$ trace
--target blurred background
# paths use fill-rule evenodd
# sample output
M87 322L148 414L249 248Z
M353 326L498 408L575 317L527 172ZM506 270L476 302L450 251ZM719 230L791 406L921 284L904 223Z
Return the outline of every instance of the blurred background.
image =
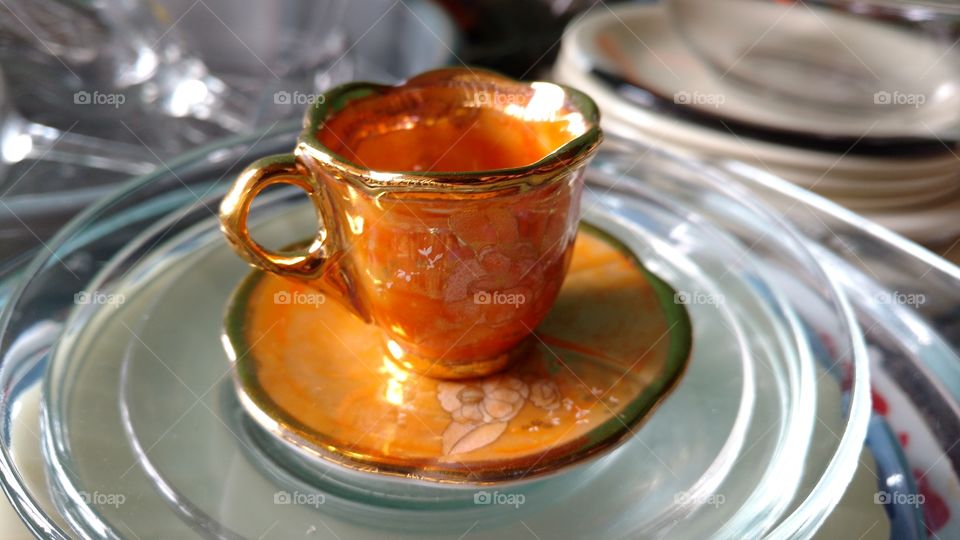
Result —
M486 66L523 78L543 77L557 52L563 27L577 13L589 8L591 1L490 1L368 0L363 2L282 0L271 2L248 0L2 0L0 8L0 261L8 261L36 248L74 214L105 195L120 182L158 168L188 150L225 136L260 132L286 120L299 118L313 95L333 85L357 79L393 82L433 67L463 63Z
M698 171L720 171L751 180L734 187L758 188L756 194L811 240L832 275L849 290L868 341L874 374L873 411L894 424L885 443L872 430L867 442L881 466L862 480L868 497L846 514L867 521L876 484L915 476L929 503L918 510L927 528L905 537L911 513L886 504L892 528L864 522L865 538L946 538L960 529L960 475L939 473L948 462L960 469L960 339L960 143L960 2L953 0L363 0L0 0L0 305L7 300L27 261L38 255L59 259L60 248L49 239L79 212L120 193L123 183L174 177L190 192L199 180L176 176L213 142L229 157L215 171L234 170L250 161L245 154L234 160L225 138L247 136L234 146L275 146L277 137L290 134L307 107L324 89L356 79L392 83L443 65L486 67L520 79L553 80L585 91L599 103L610 156L593 164L597 171L640 184L663 164L652 158L662 151ZM92 250L84 259L61 261L77 281L94 267ZM851 532L837 520L822 538L844 538ZM941 336L950 345L938 356L928 352ZM852 220L825 198L870 221ZM899 335L877 321L895 318ZM715 211L710 192L698 204ZM923 298L919 305L896 305L906 298ZM849 391L849 370L837 377ZM933 433L921 440L918 425Z
M803 2L747 0L670 0L651 10L653 3L585 0L369 0L364 2L283 0L268 3L249 0L2 0L0 10L0 262L40 247L67 219L125 180L160 167L188 150L221 137L259 132L286 120L298 118L311 98L331 85L358 79L394 82L431 67L464 64L488 67L518 78L551 78L586 90L600 103L607 132L695 156L744 161L827 197L956 261L960 221L960 158L958 152L960 6L952 1L818 0Z

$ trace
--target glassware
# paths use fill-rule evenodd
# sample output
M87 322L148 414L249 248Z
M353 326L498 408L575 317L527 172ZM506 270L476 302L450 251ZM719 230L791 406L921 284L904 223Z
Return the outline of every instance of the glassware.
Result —
M393 5L383 2L355 3L348 8L342 0L315 2L294 0L276 3L219 1L206 0L203 4L165 0L149 4L162 30L172 26L160 45L171 40L200 59L241 98L241 107L250 118L250 125L267 126L276 121L301 116L306 103L321 90L350 79L389 82L447 63L458 48L456 28L444 10L429 0L415 0ZM84 81L77 80L14 16L0 17L0 49L9 84L6 102L13 102L21 117L58 130L121 142L116 147L137 146L152 161L157 159L144 145L166 160L223 134L223 129L203 121L172 117L138 105L138 92L123 90L124 102L120 107L93 103L96 89L100 100L107 89L99 86L99 75L78 69L77 65L88 66L106 38L86 10L78 17L73 10L84 9L79 3L29 2L39 18L49 17L61 23L38 24L18 13L54 52L71 56L64 60ZM3 172L9 176L2 188L4 206L0 206L0 233L6 249L0 259L49 237L82 208L104 197L129 175L49 162L27 162L7 167ZM305 64L294 63L288 49L300 40ZM88 105L74 103L74 94L82 90L90 94ZM376 28L355 44L348 37L361 35L376 22ZM96 157L94 143L83 152ZM107 152L115 147L104 143L100 148ZM49 128L41 133L57 138ZM343 57L341 46L352 47ZM276 79L257 56L277 74ZM250 48L243 47L231 30Z
M384 2L349 3L344 0L277 0L268 4L254 0L207 0L200 6L189 0L163 0L168 22L173 20L182 47L201 57L206 65L232 88L253 98L248 111L253 125L264 126L279 120L298 117L318 93L332 86L354 80L389 80L390 65L408 49L431 41L431 36L404 37L399 46L397 15L416 13L418 3L393 8ZM356 54L376 33L392 40L378 51L386 58L382 66L365 62ZM364 35L364 41L352 42L353 35Z
M231 91L222 80L211 74L203 62L186 51L172 28L164 28L149 4L120 0L106 0L92 4L48 0L36 1L11 0L0 6L3 22L0 26L0 58L19 86L38 90L46 107L70 108L72 117L92 121L121 115L115 110L110 116L108 107L76 107L104 99L122 100L127 119L134 108L143 113L201 120L229 132L249 130L252 107L244 96Z
M62 130L26 120L14 108L8 97L2 71L0 74L0 196L5 195L10 189L14 180L4 177L6 166L25 160L49 160L135 175L147 173L158 166L158 158L145 147L124 142L107 140Z
M98 537L130 535L118 518L139 535L261 535L272 523L276 535L299 534L320 520L341 536L450 536L467 530L483 538L532 530L547 534L635 537L672 527L673 534L698 537L765 536L776 538L809 537L843 493L858 458L870 411L863 350L849 307L794 234L721 173L652 152L638 162L636 153L600 159L589 171L583 207L590 219L629 235L645 264L696 300L706 294L727 294L727 303L690 302L699 348L678 390L625 447L589 469L524 494L526 505L508 506L435 501L388 508L380 495L311 476L294 462L278 460L239 412L217 335L223 299L246 270L224 246L211 212L227 188L221 178L239 172L233 164L257 141L252 158L288 149L297 127L287 125L282 132L223 142L170 164L173 172L150 176L90 210L49 244L56 254L38 259L4 310L2 331L3 377L19 380L29 368L43 369L47 347L58 340L47 388L51 494L72 527ZM285 238L293 227L310 227L316 219L294 190L265 195L255 209L254 234L266 241ZM32 528L45 537L65 538L64 520L37 499L46 484L26 485L6 446L1 449L7 488ZM826 325L842 336L817 368L800 327ZM76 292L126 293L123 304L76 304ZM774 271L790 273L801 286L794 300L781 297L773 285ZM88 339L99 321L108 321L114 339ZM794 302L810 305L815 298L821 308L814 317L797 313ZM39 354L23 356L31 334ZM102 354L80 354L80 349L95 343ZM284 504L307 497L320 504ZM850 376L829 375L834 364ZM815 379L823 388L813 400ZM841 400L841 383L851 394Z

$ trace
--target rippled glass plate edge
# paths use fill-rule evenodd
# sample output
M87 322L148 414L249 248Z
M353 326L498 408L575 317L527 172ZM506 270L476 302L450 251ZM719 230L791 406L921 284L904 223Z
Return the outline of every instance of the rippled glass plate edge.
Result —
M122 252L118 253L108 264L107 262L101 273L109 273L115 268L125 276L129 276L135 281L140 282L142 277L144 283L154 280L151 276L157 277L165 273L163 265L152 264L149 258L145 259L140 259L136 266L142 270L147 270L147 275L141 275L142 273L132 269L128 272L124 271L125 265L119 262L125 257L132 257L136 259L137 252L131 253L130 247L138 245L154 245L150 240L142 241L141 236L146 236L149 238L161 233L166 230L165 222L169 222L173 218L177 217L176 213L170 216L166 216L162 219L154 223L153 222L146 224L147 230L137 235L135 239L126 241L123 245ZM194 235L190 234L194 227L201 227L209 233L203 236L206 238L205 244L215 243L222 245L222 240L216 228L215 220L210 219L209 214L205 214L204 209L200 208L196 208L193 212L199 214L202 220L191 226L182 233L178 234L177 237L181 236L188 238L186 245L192 246L196 244L196 240ZM62 485L64 492L72 495L71 500L76 501L78 492L83 489L81 485L71 478L70 470L73 467L67 467L65 472L63 467L59 467L57 474ZM76 329L81 328L85 325L86 317L77 317L89 310L85 309L92 306L79 306L71 312L74 316L66 326L67 339L73 339L72 336L76 333ZM651 247L666 242L666 240L661 240L660 234L665 234L666 230L659 233L653 232L647 233L645 239L641 240L639 236L629 236L636 239L637 245L637 249L644 252L651 250L658 251ZM92 528L85 528L81 526L81 530L94 531L91 536L103 536L96 531L104 530L106 521L98 516L93 516L98 512L94 509L87 509L84 506L82 513L83 517L79 523L83 523L87 517L96 517L95 521L100 523ZM91 290L100 290L99 285L102 284L107 288L101 290L115 290L110 285L110 279L103 279L104 275L92 278L92 283ZM48 442L48 456L61 456L54 464L55 468L61 460L65 463L70 463L70 456L62 453L57 453L56 450L60 445L50 446ZM178 246L176 241L172 237L171 240L159 249L163 250L168 250L171 252L185 253L191 249L185 250ZM747 516L747 520L756 525L762 525L767 521L762 518L757 522L759 512L739 512L738 515ZM53 390L47 398L56 401L66 394L62 391L50 386ZM623 206L632 205L633 201L611 197L610 204L623 205ZM51 415L46 421L49 428L56 430L60 423ZM705 230L703 233L695 235L703 242L705 238L714 239L720 239L713 236L709 231ZM671 261L678 260L683 260L682 253L676 253L666 258ZM60 410L56 403L47 402L50 412ZM793 491L785 488L782 484L777 487L777 493L781 493L786 492L793 493ZM70 369L71 362L67 359L59 364L62 373L62 368L66 367ZM799 468L786 465L786 469L781 469L799 474ZM58 364L55 357L48 371L54 372ZM74 505L61 506L63 513L78 505ZM770 289L763 289L760 296L769 296L771 292ZM137 298L137 293L132 293L128 292L125 296L129 299ZM787 443L786 448L791 449L796 449L800 448L801 444L791 445ZM58 348L70 349L72 345L67 345L65 341L61 341L62 347ZM801 462L803 458L799 457L792 461L787 459L786 463ZM792 402L799 403L809 403L809 400L798 399ZM769 525L755 530L761 531L768 530ZM179 190L175 184L172 187L177 191L186 191L180 188ZM794 421L788 421L785 425L795 425ZM68 380L74 378L68 374L64 380ZM812 425L813 421L813 417L811 415L808 422ZM759 278L757 274L750 274L755 276L752 282ZM107 306L106 313L112 313L111 309ZM777 517L781 515L782 511L775 513ZM591 204L585 204L586 207L593 208ZM813 363L808 361L803 364L807 365ZM762 235L763 228L757 233ZM789 498L783 501L785 503L789 502ZM767 316L773 317L773 312ZM226 245L221 247L226 250ZM63 441L63 436L58 438ZM585 193L585 201L588 200ZM730 294L733 291L725 291ZM719 537L725 537L720 533ZM166 490L160 489L161 493ZM802 386L809 387L809 384ZM236 279L240 279L239 274ZM835 320L832 316L830 320ZM140 463L145 466L145 462ZM296 195L296 192L290 194ZM233 260L233 256L229 259ZM749 268L753 268L752 264ZM822 472L818 470L817 473ZM66 479L65 483L62 481Z
M43 512L29 494L15 486L22 486L18 472L13 468L7 449L3 448L1 457L4 479L14 487L8 490L8 495L12 500L16 509L28 523L35 534L41 534L46 537L66 537L63 531L56 526ZM97 205L80 215L48 244L53 249L59 248L73 237L84 222L133 192L146 186L158 177L167 174L166 171L132 181L114 197ZM170 164L170 169L178 169L196 161L205 162L215 161L214 155L219 153L222 159L229 147L236 145L246 145L248 151L252 149L251 145L259 142L269 134L291 133L295 132L295 125L291 123L262 134L258 137L239 137L224 141L217 145L200 149ZM49 255L45 252L38 257L27 271L27 275L34 274L43 267ZM9 309L5 308L1 321L5 332L10 316ZM806 530L814 530L819 521L807 523ZM26 283L22 283L13 295L18 296L26 287ZM244 159L242 155L233 164ZM0 341L5 337L0 333ZM859 451L859 444L854 450ZM843 493L838 493L837 500Z
M215 220L210 220L208 214L202 223L198 223L197 227L203 224L206 228L210 228L214 238L217 239L217 243L223 244L219 234L216 230ZM151 236L150 231L155 229L158 225L160 230L163 230L163 225L165 221L170 221L170 216L166 216L158 222L150 224L147 231L144 232L143 235ZM140 264L137 265L143 268L149 268L151 276L155 272L163 272L162 268L149 264L149 260L141 260ZM130 246L141 244L149 244L152 242L140 242L136 240L127 242L124 246L128 253L130 249L126 249ZM114 267L118 267L122 268L122 265L119 265L108 263L100 273L107 272ZM640 242L638 238L637 242L643 246L643 250L648 249L648 244L656 243L650 237L647 242ZM175 251L182 251L175 246L168 245L161 248ZM101 279L94 277L92 283L97 284L102 282ZM79 488L74 487L70 492L75 495ZM67 329L73 328L77 325L67 323ZM126 275L134 276L139 275L137 272L131 272ZM120 253L116 255L115 260L121 258L124 254ZM58 396L64 395L61 392L57 391L52 394ZM80 313L84 310L78 309L73 311L74 314ZM203 214L202 209L196 209L197 213ZM145 281L150 281L150 277L144 277ZM52 425L57 425L57 421L53 421ZM93 287L94 290L99 290L99 287ZM126 298L131 298L132 295L128 294ZM267 202L262 200L261 200L257 202ZM226 250L226 245L222 247ZM184 234L186 236L191 236L185 233ZM184 191L182 188L178 191ZM56 365L55 359L53 365ZM140 238L139 234L136 238ZM47 423L51 423L49 419ZM208 222L213 221L213 224ZM55 411L55 408L50 409ZM174 243L176 243L172 240L170 241ZM171 217L176 217L175 215Z
M734 160L715 159L704 161L733 176L775 208L786 209L785 215L805 236L824 265L838 280L850 299L863 327L873 329L865 336L868 344L884 341L896 343L901 353L893 360L876 365L877 376L894 382L909 400L907 406L940 446L935 448L954 471L948 483L960 484L960 448L953 444L960 433L960 273L960 267L921 245L871 221L833 202L752 165ZM892 291L902 294L925 295L927 303L910 307L883 303L882 298L889 297ZM894 439L897 450L908 455L901 467L910 472L909 463L916 464L916 457L931 449L905 449ZM952 519L942 531L960 529L960 520ZM923 521L922 508L909 508Z
M729 173L768 203L782 208L785 202L790 204L784 214L809 239L830 249L840 259L863 274L875 276L882 271L883 285L889 287L893 279L898 286L908 285L903 282L908 272L917 272L909 276L919 290L943 292L960 303L960 267L941 257L929 249L863 217L829 200L749 164L733 160L710 160L703 162ZM953 349L960 348L960 306L951 313L942 313L938 311L925 311L924 314L937 329L945 334ZM868 259L863 253L884 253L884 260ZM955 397L960 401L960 387L950 388ZM945 316L953 318L948 321L941 320Z
M849 354L855 367L848 399L848 417L852 424L842 436L837 451L809 496L767 534L766 538L792 538L809 536L817 530L842 497L844 490L838 487L848 485L853 476L866 435L871 413L870 394L866 347L855 313L840 284L820 266L821 277L839 303L846 328L855 330ZM784 226L790 236L789 241L805 246L807 242L786 219L775 214L761 202L750 202L756 200L744 183L732 184L728 173L705 162L687 157L680 166L694 172L714 189L741 203L752 212ZM627 175L640 161L633 156L639 155L650 161L660 161L662 167L678 166L677 155L657 148L642 146L618 137L610 137L607 147L620 148L621 154L611 155L607 162L599 158L605 173L612 176L607 184L620 187L619 179ZM592 178L596 178L599 167L595 167Z
M128 181L117 188L113 195L94 204L78 214L65 225L63 229L46 242L43 248L23 270L22 276L35 275L47 264L51 256L56 260L58 249L79 237L89 236L81 233L86 223L128 195L147 187L157 180L197 164L213 166L222 166L229 160L229 169L241 165L244 158L257 144L269 137L281 137L283 141L274 141L273 151L278 151L293 144L291 134L299 131L300 121L290 121L277 124L258 134L234 136L194 150L166 163L156 171ZM31 532L38 538L69 540L70 536L45 512L34 496L27 491L23 480L6 445L0 443L0 477L3 490L14 509ZM8 333L12 313L10 299L20 297L28 287L30 279L20 279L6 297L0 313L0 347L4 346L9 338ZM0 380L8 380L6 358L0 358ZM240 157L230 160L233 155L230 151L232 147L242 148ZM5 393L0 402L0 411L9 406ZM8 416L4 410L3 418Z
M899 460L904 493L925 498L920 504L909 504L910 498L891 498L886 506L893 511L892 524L921 538L927 538L927 526L934 537L952 538L960 535L960 526L955 503L944 501L950 511L928 522L937 512L935 498L960 491L960 448L956 443L960 438L960 410L956 392L960 385L960 357L918 312L918 305L900 304L889 301L896 292L891 292L838 255L820 246L813 246L825 266L838 276L861 318L870 352L872 391L878 402L868 440L881 444L885 434L872 431L889 431L889 443ZM879 468L884 469L883 455L890 457L891 451L881 448L875 454ZM898 487L881 484L878 490L894 494ZM919 534L911 524L912 520L920 523ZM914 537L905 532L896 537Z
M930 250L843 207L753 166L732 160L718 160L713 164L732 174L766 201L779 207L789 200L788 217L810 239L815 251L831 273L838 277L860 315L871 321L882 321L890 336L902 340L914 338L914 352L908 356L909 370L923 373L937 399L944 401L941 408L952 410L951 418L960 423L960 406L960 267L941 257ZM893 293L922 296L925 301L908 309L899 305L880 302L880 295ZM955 469L960 471L960 447L949 455Z

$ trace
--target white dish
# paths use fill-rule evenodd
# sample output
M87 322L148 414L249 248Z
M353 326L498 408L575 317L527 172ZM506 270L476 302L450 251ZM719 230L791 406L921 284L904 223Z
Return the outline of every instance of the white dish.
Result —
M704 68L667 29L670 25L661 5L630 5L593 12L573 24L566 32L554 75L560 82L579 88L594 97L603 112L603 127L609 134L684 153L723 159L737 159L830 197L871 218L876 216L880 223L917 241L940 242L960 233L960 221L949 218L953 210L960 157L945 145L939 154L923 157L899 158L813 151L740 136L731 131L717 130L670 116L650 106L650 95L642 92L630 95L630 88L617 88L596 74L594 67L598 65L610 67L611 59L604 56L595 43L599 33L608 32L620 37L623 54L645 78L656 81L667 90L684 91L692 101L699 91L701 100L717 95ZM934 204L920 215L913 215L917 205L930 206ZM698 85L685 90L688 78ZM723 96L733 95L731 90L723 88ZM738 106L749 105L741 99Z
M870 114L841 114L837 110L800 104L797 99L783 107L773 107L759 95L735 85L709 70L689 48L676 30L664 7L632 4L596 11L575 24L569 31L570 38L565 40L564 54L579 57L574 64L595 78L606 78L610 83L627 82L650 94L652 108L669 108L676 115L707 124L724 122L736 130L739 123L773 131L765 135L810 139L824 146L838 146L841 153L850 140L864 145L882 142L880 138L892 138L884 143L890 152L903 150L906 136L925 140L928 147L936 148L938 135L942 138L956 125L956 111L960 106L960 92L943 92L915 107L898 107L872 102L864 105ZM860 42L867 40L883 44L883 52L878 52L871 61L904 66L923 53L929 55L924 43L908 34L849 18L841 18L844 30L850 33L849 40ZM700 4L700 9L721 9L730 7L730 2ZM762 11L765 3L751 1L751 7ZM878 102L886 101L886 94L875 97Z
M809 136L841 140L847 138L868 140L891 135L885 126L871 123L853 130L842 131L834 118L821 119L816 113L800 116L761 110L751 104L751 99L741 91L717 84L669 28L670 24L663 7L657 5L629 4L590 13L570 26L564 36L555 71L558 79L580 87L592 95L606 112L620 121L654 129L668 137L676 137L679 131L684 138L696 137L698 145L728 151L733 138L729 132L679 120L656 111L656 100L650 91L654 82L658 89L652 92L687 110L699 103L701 109L715 114L734 107L745 116L749 108L752 121L770 116L769 126L792 126L797 130L810 128ZM862 156L850 151L841 164L843 168L884 171L899 164L912 172L922 167L939 168L945 163L954 163L948 151L925 129L915 135L933 138L930 157L915 160L889 159L889 153L881 152L873 156ZM800 166L829 167L847 150L845 146L835 152L791 149L790 156L782 156L785 145L766 140L751 140L757 157L765 161L781 160ZM633 92L638 102L647 102L644 107L623 98L633 90L624 88L622 95L615 90L615 83L603 80L603 74L624 66L636 77L642 76L647 87ZM938 128L933 119L926 119L923 124L932 129ZM613 53L608 46L597 45L615 40ZM614 73L622 78L631 74Z
M637 104L626 100L602 82L577 68L577 61L569 58L564 48L552 74L557 81L577 88L591 95L604 113L603 126L612 131L640 131L659 145L683 149L693 149L707 155L736 158L785 171L800 170L858 177L872 177L877 180L899 181L914 176L923 176L956 170L958 158L949 152L933 157L906 159L898 159L812 151L741 137L729 132L722 132L696 125L642 108Z
M789 127L805 126L815 132L860 134L877 122L873 135L885 132L955 139L960 118L960 58L955 46L956 7L936 6L926 1L862 2L855 0L834 0L826 2L773 2L766 0L667 0L666 7L674 31L710 72L714 85L740 85L751 99L743 108L732 91L723 113Z

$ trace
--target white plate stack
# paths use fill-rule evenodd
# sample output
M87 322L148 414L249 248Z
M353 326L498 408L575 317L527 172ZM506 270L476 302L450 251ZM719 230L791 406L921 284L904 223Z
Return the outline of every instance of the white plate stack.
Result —
M960 111L960 88L928 100L910 95L877 90L868 109L853 112L798 100L775 101L711 68L684 40L663 4L626 4L610 8L595 7L567 28L553 76L560 82L587 92L598 102L603 114L603 126L608 132L704 156L745 161L823 195L899 233L929 245L948 244L960 235L960 160L955 123ZM876 44L877 58L867 58L866 62L886 61L903 67L928 52L913 35L884 25L864 24L854 17L809 12L782 19L796 25L815 24L832 15L831 27L844 41ZM933 72L929 77L949 77L957 65L951 58L929 63L945 72ZM742 17L761 16L767 3L754 1ZM704 2L698 5L721 6L728 2Z

